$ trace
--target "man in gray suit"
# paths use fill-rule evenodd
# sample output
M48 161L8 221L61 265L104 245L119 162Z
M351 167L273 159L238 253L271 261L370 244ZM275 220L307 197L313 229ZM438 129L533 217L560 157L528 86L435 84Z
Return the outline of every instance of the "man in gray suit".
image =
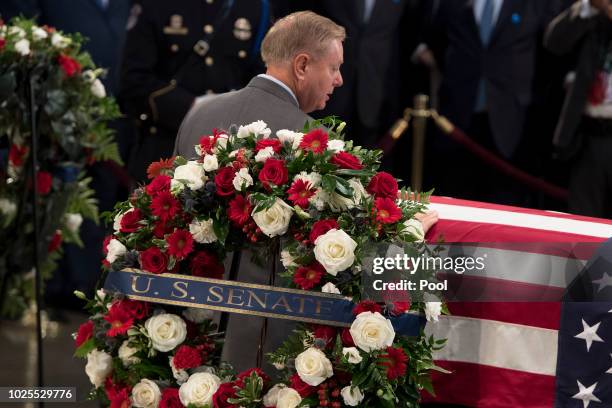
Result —
M328 19L308 11L291 14L281 19L271 28L262 42L261 53L267 69L266 73L253 78L247 86L241 90L208 97L194 106L181 125L175 146L175 153L189 159L195 156L194 148L203 134L210 134L214 128L227 129L233 124L244 125L262 119L274 133L279 129L301 130L310 118L309 112L324 108L335 87L342 86L340 67L343 62L343 51L342 42L345 37L345 29ZM232 314L229 318L222 356L223 360L229 362L239 371L259 365L263 353L275 351L291 332L295 324L291 322ZM237 281L264 284L274 284L271 265L265 269L249 262L249 254L243 254ZM278 260L270 260L277 263L277 270L282 270ZM263 348L258 351L258 345Z

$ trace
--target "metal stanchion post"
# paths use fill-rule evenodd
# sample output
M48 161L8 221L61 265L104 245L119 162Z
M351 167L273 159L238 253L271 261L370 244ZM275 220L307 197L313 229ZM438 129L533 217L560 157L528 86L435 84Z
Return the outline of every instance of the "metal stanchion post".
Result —
M411 177L411 187L413 191L421 191L422 189L425 141L426 123L431 111L428 110L429 96L420 94L415 96L414 101L414 108L411 113L413 118L412 172Z

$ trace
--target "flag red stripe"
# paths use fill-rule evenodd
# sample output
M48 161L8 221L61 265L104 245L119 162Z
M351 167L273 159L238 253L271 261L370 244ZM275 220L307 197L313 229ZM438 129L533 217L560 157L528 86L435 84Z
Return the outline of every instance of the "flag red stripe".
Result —
M560 317L560 303L546 302L452 302L448 304L451 315L465 316L475 318L493 320L504 322L558 330Z

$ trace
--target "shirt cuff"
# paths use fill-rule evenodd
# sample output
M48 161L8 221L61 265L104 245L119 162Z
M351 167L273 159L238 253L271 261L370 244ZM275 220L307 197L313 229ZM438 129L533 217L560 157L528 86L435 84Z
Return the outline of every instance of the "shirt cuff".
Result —
M584 19L590 18L598 14L599 12L597 9L592 6L591 5L589 0L581 0L579 16Z

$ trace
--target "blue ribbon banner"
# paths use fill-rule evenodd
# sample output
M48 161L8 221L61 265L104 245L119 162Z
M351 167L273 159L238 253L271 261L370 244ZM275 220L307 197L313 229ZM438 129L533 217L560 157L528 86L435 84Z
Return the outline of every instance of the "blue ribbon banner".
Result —
M349 327L354 319L352 312L354 304L340 295L231 281L172 274L157 275L134 269L126 269L119 271L110 271L105 281L104 290L113 293L120 293L131 299L178 306L194 307L232 313L291 320L300 322L345 327ZM416 336L424 324L424 319L418 315L410 313L390 319L397 334Z

